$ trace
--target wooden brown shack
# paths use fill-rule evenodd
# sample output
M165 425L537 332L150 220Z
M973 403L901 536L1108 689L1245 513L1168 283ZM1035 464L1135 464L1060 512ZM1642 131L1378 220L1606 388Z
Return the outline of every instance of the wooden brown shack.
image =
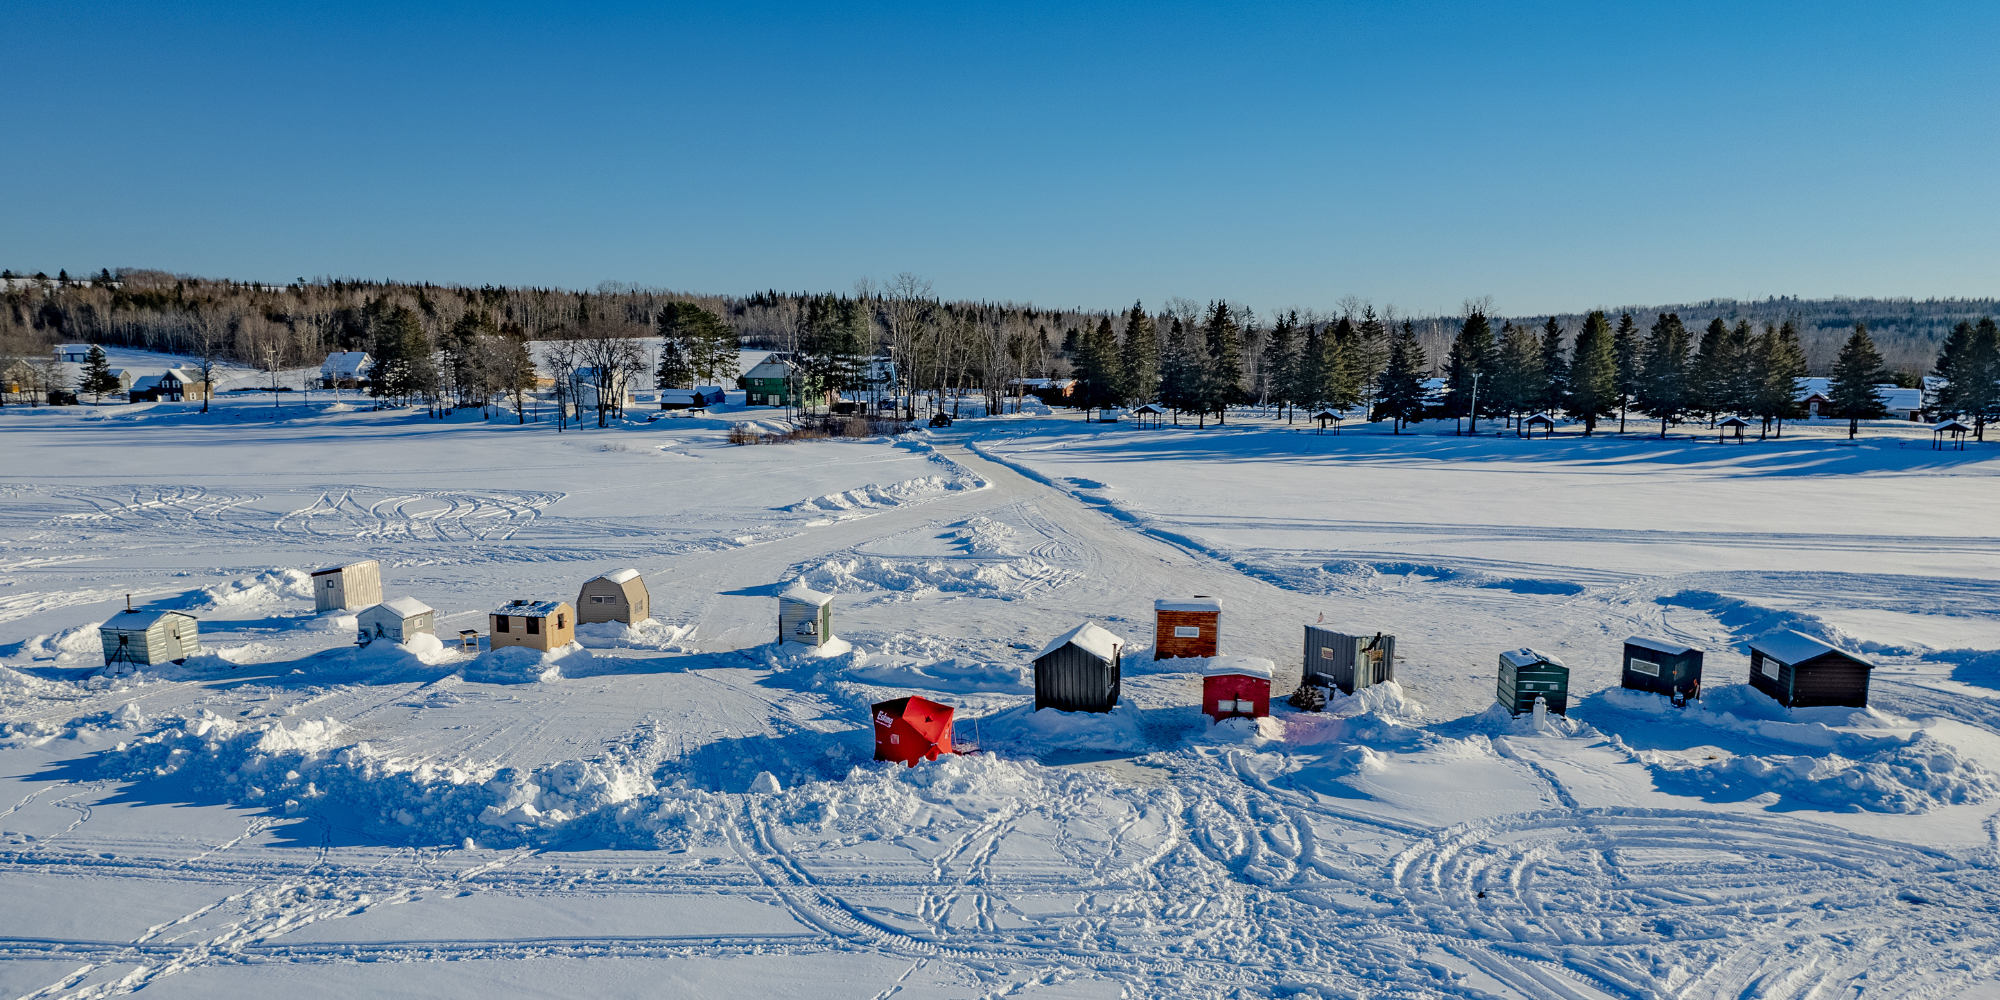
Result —
M498 649L508 646L521 646L544 651L556 649L574 641L575 613L567 602L555 601L533 602L518 599L490 614L490 649Z
M1155 601L1156 625L1153 659L1217 656L1219 633L1220 601L1204 595L1196 595L1190 599L1161 599Z
M1751 641L1750 684L1787 707L1840 706L1866 708L1872 664L1844 652L1820 640L1792 630Z

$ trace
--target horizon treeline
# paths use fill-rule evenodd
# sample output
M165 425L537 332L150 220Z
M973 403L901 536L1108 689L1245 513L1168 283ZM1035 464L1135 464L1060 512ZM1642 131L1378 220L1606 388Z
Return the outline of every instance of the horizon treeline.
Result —
M1046 309L1019 303L944 301L921 279L907 273L885 283L859 282L850 293L761 292L745 296L709 295L609 282L592 291L325 279L269 285L129 269L83 277L23 281L9 271L0 300L0 353L30 356L58 342L94 342L191 356L214 355L258 368L315 366L328 352L361 349L396 365L395 396L466 402L515 390L524 353L507 342L636 340L659 335L671 303L686 303L721 322L699 338L712 354L726 333L741 347L803 352L809 357L889 352L912 388L983 393L996 400L1012 379L1077 375L1103 384L1106 350L1122 357L1121 372L1150 354L1162 402L1188 413L1221 412L1211 405L1232 378L1238 399L1349 404L1384 394L1379 380L1400 344L1400 365L1421 357L1408 379L1446 374L1467 317L1476 313L1495 327L1496 349L1518 370L1522 346L1504 349L1509 330L1557 331L1557 350L1572 351L1591 314L1497 317L1489 302L1470 302L1459 317L1409 316L1350 297L1328 310L1288 310L1265 317L1243 304L1174 298L1149 310ZM1746 323L1756 330L1789 327L1806 374L1831 374L1853 323L1866 323L1890 380L1909 385L1931 370L1955 328L2000 310L1996 300L1771 299L1759 303L1719 300L1687 306L1606 310L1648 330L1667 314L1694 330L1722 321L1731 334ZM813 349L832 330L842 342L839 351ZM655 367L630 359L605 359L653 375ZM1208 360L1225 361L1220 371L1206 371Z

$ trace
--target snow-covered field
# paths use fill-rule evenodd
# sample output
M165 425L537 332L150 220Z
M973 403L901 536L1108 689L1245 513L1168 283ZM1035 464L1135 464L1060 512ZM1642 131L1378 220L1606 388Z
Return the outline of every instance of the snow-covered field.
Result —
M1747 446L1629 440L1306 434L1246 414L1208 431L1081 424L1072 414L977 420L903 440L732 447L723 438L741 409L586 431L333 406L319 393L274 411L269 395L217 402L0 411L0 900L0 996L464 996L1147 997L1154 996L1783 997L2000 995L2000 776L2000 446L1944 452L1886 432L1853 446L1822 427ZM381 560L386 592L426 601L448 638L511 598L573 600L584 579L627 565L646 574L654 622L581 629L579 647L552 657L352 646L351 617L313 614L307 572L356 557ZM1302 623L1398 634L1397 684L1308 713L1213 726L1197 710L1196 664L1150 660L1153 598L1220 597L1224 652L1275 659L1280 694L1297 685ZM1872 709L1786 711L1746 687L1745 640L1790 628L1875 659ZM1123 703L1107 717L1032 713L1032 652L1087 617L1128 639ZM871 761L868 703L913 692L956 706L971 754L911 769ZM199 617L205 654L180 666L104 677L94 628L134 602ZM1616 688L1619 640L1637 631L1707 647L1706 701L1685 711ZM1490 711L1497 653L1529 644L1573 667L1573 711L1540 724ZM835 630L855 648L826 658L773 648L776 592L793 579L835 595Z

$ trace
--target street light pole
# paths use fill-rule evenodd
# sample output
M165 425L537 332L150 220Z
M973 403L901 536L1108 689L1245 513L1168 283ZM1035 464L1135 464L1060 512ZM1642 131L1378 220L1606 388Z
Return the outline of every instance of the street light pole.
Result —
M1483 373L1474 372L1473 377L1473 385L1468 416L1469 428L1471 436L1477 436L1477 412L1476 408L1478 384Z

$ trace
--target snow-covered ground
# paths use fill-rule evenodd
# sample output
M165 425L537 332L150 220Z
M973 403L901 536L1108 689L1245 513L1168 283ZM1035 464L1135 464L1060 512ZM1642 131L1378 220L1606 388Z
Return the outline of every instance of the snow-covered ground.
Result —
M1626 997L1995 996L2000 772L2000 446L1939 453L1900 427L1848 446L1842 428L1802 428L1760 444L1407 435L1372 426L1319 436L1245 414L1208 430L1082 424L1072 413L973 420L901 440L730 447L724 437L743 409L586 430L336 407L314 398L190 403L0 411L0 899L0 996L482 995ZM574 599L584 579L627 565L646 574L655 620L639 627L589 626L559 655L352 646L352 617L313 614L307 572L356 557L381 560L386 591L430 604L447 639L508 599ZM1199 663L1150 660L1152 599L1220 597L1224 652L1276 660L1281 695L1297 684L1303 623L1397 634L1397 681L1313 713L1212 725L1197 710ZM1789 628L1875 659L1872 709L1786 711L1748 688L1742 642ZM1034 650L1087 618L1126 639L1124 701L1107 717L1032 712ZM179 666L106 677L94 628L131 602L198 616L205 654ZM868 703L914 692L958 707L957 738L981 751L910 769L871 761ZM1705 702L1686 711L1616 688L1619 641L1639 631L1707 648ZM1496 654L1529 644L1573 667L1571 718L1513 719L1491 710ZM854 648L824 657L774 647L776 592L793 579L835 596L835 629Z

